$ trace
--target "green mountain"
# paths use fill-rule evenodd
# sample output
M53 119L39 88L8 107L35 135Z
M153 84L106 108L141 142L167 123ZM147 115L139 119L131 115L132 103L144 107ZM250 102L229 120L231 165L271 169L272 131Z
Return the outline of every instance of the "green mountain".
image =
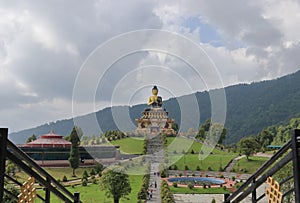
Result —
M249 84L242 84L231 86L225 88L227 103L227 114L225 126L227 131L226 143L236 143L243 137L258 133L268 126L275 125L288 122L292 117L297 117L300 112L300 71L274 80L265 81ZM10 139L16 143L24 143L28 137L33 134L38 135L48 133L51 129L56 133L63 135L69 135L74 125L73 119L64 119L46 124L33 128L10 134ZM110 107L96 112L96 116L98 123L103 131L112 130L117 128L112 115L112 110ZM194 93L198 101L200 113L201 113L200 122L203 123L206 119L210 117L211 105L208 91ZM83 123L81 127L86 135L99 134L99 131L94 122L94 114L89 114L75 118ZM169 117L175 118L175 122L180 123L180 109L176 98L172 98L164 102L164 106L169 112ZM117 108L125 110L129 107L129 112L132 122L135 123L134 119L140 117L142 112L146 107L146 105L136 105L131 107L121 106L111 108ZM180 99L188 100L191 95L181 96ZM214 92L219 90L210 90Z

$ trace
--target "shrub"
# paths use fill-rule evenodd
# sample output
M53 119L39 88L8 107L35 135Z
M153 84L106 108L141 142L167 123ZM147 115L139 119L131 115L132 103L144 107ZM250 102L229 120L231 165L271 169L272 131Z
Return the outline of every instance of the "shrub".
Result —
M93 185L94 184L97 184L97 179L96 178L92 180Z
M87 186L88 181L85 179L82 181L82 186Z
M92 169L90 173L91 177L93 175L96 175L96 173L94 169Z
M216 203L216 200L213 198L211 202L212 203Z
M193 189L194 185L190 183L187 184L189 185L187 185L189 189Z
M172 186L173 184L173 187L177 188L178 186L177 182L173 182Z
M196 170L199 171L201 170L199 165L197 165Z
M235 181L236 177L235 179L235 176L232 176L232 181Z
M161 202L168 203L172 203L176 202L174 200L173 194L170 191L170 189L166 181L164 179L161 184L161 195L160 193L161 198Z
M192 173L193 178L195 175L195 173Z
M103 165L99 164L101 163L96 162L95 166L94 169L95 167L95 171L98 175L99 174L101 173L103 169ZM94 173L94 175L95 175L95 174Z
M161 171L160 174L161 178L166 178L168 175L168 170L165 169Z
M194 154L195 153L193 149L191 150L191 154Z
M185 170L189 170L189 169L188 165L185 165Z
M67 182L68 180L66 176L64 175L62 180L63 182Z
M212 171L212 169L210 165L208 168L208 171Z
M85 170L82 176L83 179L87 179L88 178L88 174L86 170Z
M179 177L182 177L182 173L179 173Z

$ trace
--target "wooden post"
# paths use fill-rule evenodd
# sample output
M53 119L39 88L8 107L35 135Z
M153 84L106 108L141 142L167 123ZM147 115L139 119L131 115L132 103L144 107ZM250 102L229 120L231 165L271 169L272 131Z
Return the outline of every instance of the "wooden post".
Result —
M4 189L3 191L4 185L4 181L6 161L6 157L7 143L8 129L6 128L0 128L0 201L4 200L3 199L3 197Z
M75 192L74 195L74 203L80 203L80 193L79 192Z
M292 135L292 145L293 159L293 163L294 181L294 186L295 202L300 202L300 164L300 151L299 153L300 145L300 130L298 129L296 129Z
M256 181L254 177L252 181L252 186L251 187L253 188L252 195L252 203L256 203L257 202L256 199L256 192L255 183Z
M50 189L46 187L45 190L45 203L50 203ZM51 185L51 181L49 177L47 177L46 180L49 185Z

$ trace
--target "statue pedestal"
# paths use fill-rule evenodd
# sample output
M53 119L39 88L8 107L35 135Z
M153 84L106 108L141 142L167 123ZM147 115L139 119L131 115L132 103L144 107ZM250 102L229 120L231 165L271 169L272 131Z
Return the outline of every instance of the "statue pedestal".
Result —
M142 112L142 117L138 119L136 119L137 125L138 123L138 128L136 129L136 133L138 134L145 135L154 134L156 135L162 133L169 135L175 134L175 132L172 128L172 125L174 121L173 119L168 118L168 113L165 109L158 107L154 108L146 109L146 110Z

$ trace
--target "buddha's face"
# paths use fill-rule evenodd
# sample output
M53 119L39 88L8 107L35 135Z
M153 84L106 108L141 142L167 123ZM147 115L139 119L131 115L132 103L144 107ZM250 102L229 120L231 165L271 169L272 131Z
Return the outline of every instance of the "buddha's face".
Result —
M152 91L153 95L157 95L158 94L158 90L156 89L152 89Z

